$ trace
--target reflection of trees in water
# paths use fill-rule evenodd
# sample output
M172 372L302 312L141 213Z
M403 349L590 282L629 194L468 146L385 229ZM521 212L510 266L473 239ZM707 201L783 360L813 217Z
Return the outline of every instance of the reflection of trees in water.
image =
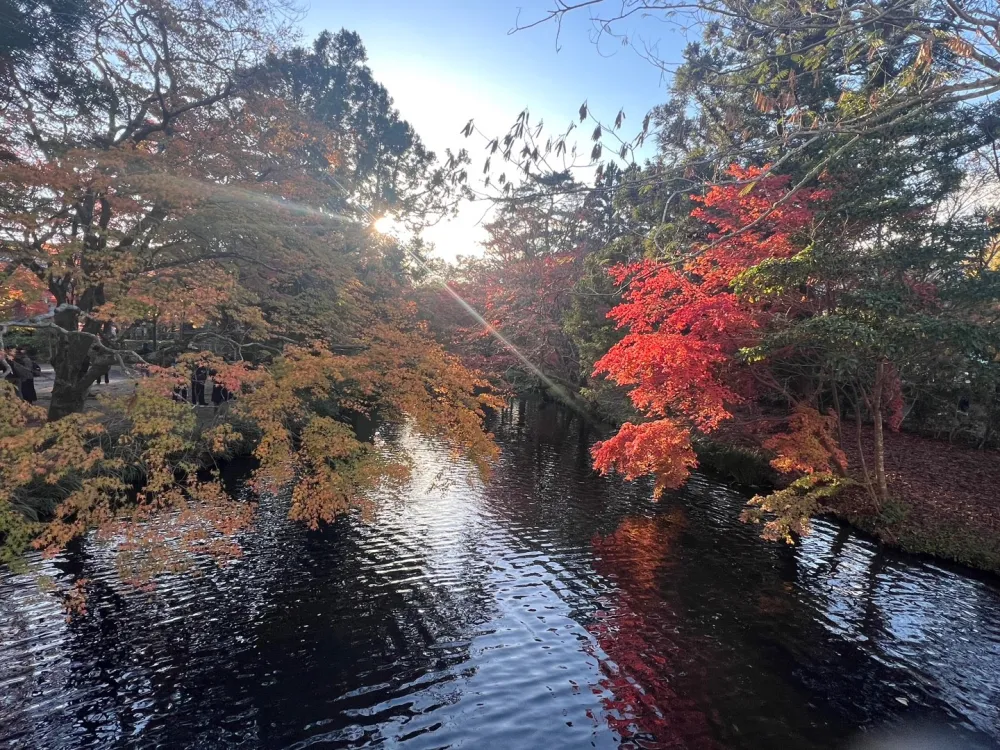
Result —
M262 674L280 676L266 691L266 701L258 713L262 725L273 722L288 731L309 726L309 734L320 731L335 741L351 737L355 743L391 738L413 719L459 699L459 681L469 657L469 635L479 623L489 620L495 604L487 583L490 564L478 549L475 529L439 520L445 509L434 505L447 499L439 496L418 504L413 496L380 515L373 526L359 526L336 540L320 538L307 563L311 573L282 595L282 600L296 603L261 622L256 634L268 646L254 654ZM417 457L422 463L435 460L434 453L422 450ZM333 545L338 549L335 557L323 553ZM310 726L321 715L322 724Z
M606 534L614 530L625 516L650 500L649 485L641 481L625 485L616 481L600 478L591 467L590 447L605 429L578 413L554 404L517 400L495 417L489 426L503 447L501 461L485 491L488 508L495 512L500 522L544 530L569 544L585 547L595 533Z
M761 543L755 530L736 521L746 498L697 475L683 493L652 506L649 488L599 479L590 471L588 449L595 430L573 414L555 407L517 405L502 415L494 429L505 445L504 462L486 491L487 504L503 523L535 539L542 533L571 549L580 549L596 536L606 540L591 549L588 562L597 572L590 580L579 575L584 563L572 566L567 597L578 619L588 625L621 673L609 673L606 688L620 695L615 701L640 713L625 719L622 730L671 737L672 726L685 727L698 742L708 736L707 710L720 741L739 748L792 736L804 747L837 745L857 716L856 691L867 675L849 673L859 661L856 645L827 641L812 607L802 605L797 550ZM844 713L831 723L827 703L836 701ZM607 591L610 578L618 587L595 602L593 597ZM870 664L879 676L889 670ZM839 695L830 695L830 685L838 685ZM690 714L694 726L683 724ZM884 711L885 700L874 704Z
M545 689L570 666L579 685L593 678L593 658L600 661L599 697L560 698L564 710L590 708L636 747L709 747L713 736L723 747L840 747L855 728L914 710L943 717L970 716L979 727L997 727L1000 596L987 584L879 551L844 528L820 522L816 535L795 549L761 543L755 530L736 521L745 498L697 475L681 495L650 504L648 488L594 477L587 451L598 429L565 409L519 403L497 415L493 427L505 450L487 487L470 489L449 453L425 442L416 445L416 483L383 497L372 526L345 519L317 534L288 523L282 502L264 503L242 560L224 570L206 566L199 576L167 576L154 596L126 589L115 583L110 558L91 546L62 566L66 576L92 579L89 617L39 632L29 597L7 587L0 596L6 636L24 642L0 645L0 679L22 666L35 672L0 695L0 736L24 729L26 748L128 743L134 732L147 745L284 745L322 733L334 744L377 742L443 721L472 735L489 728L474 713L485 689L493 707L517 703L500 683L530 674L515 690ZM475 632L508 625L479 644L526 646L505 679L496 679L506 649L476 653ZM533 650L530 630L541 622L537 614L566 627L538 632L548 641ZM591 658L581 665L582 624L591 633ZM552 747L569 736L552 729Z
M61 641L65 627L59 602L53 597L38 590L30 576L16 576L8 574L0 578L0 723L0 747L43 747L31 741L32 732L38 723L46 721L46 711L38 707L39 697L66 680L69 666L62 652Z
M800 747L840 747L860 728L908 717L963 723L998 734L996 668L1000 660L1000 622L984 626L978 601L989 599L994 612L1000 611L1000 598L995 590L970 578L952 574L908 556L882 549L842 525L819 521L814 535L792 548L761 543L754 529L725 519L734 517L743 498L697 478L685 492L689 524L676 574L669 581L686 630L701 633L711 629L721 669L708 670L712 700L722 715L733 718L741 732L719 735L731 747L765 745L793 736Z
M488 561L476 560L475 538L460 531L448 543L452 575L427 575L435 549L419 529L406 527L404 505L375 528L346 518L317 534L286 521L287 504L278 500L263 503L254 530L245 536L245 557L222 570L208 564L193 574L163 576L152 594L127 588L116 581L111 557L92 546L72 558L66 575L91 579L87 616L70 623L58 637L66 674L51 674L46 694L17 698L23 712L56 697L65 707L40 706L27 747L67 747L122 741L140 732L144 743L169 745L284 744L317 731L380 732L403 714L421 710L418 705L402 703L364 719L352 711L390 703L402 694L422 690L435 693L432 702L448 702L448 683L468 657L466 634L473 624L488 619L493 600L486 586Z
M869 707L883 703L910 704L916 712L933 714L987 732L1000 733L1000 687L994 678L1000 669L1000 624L995 616L1000 606L1000 592L982 581L892 553L841 528L825 528L805 545L798 559L800 589L826 631L817 639L842 644L841 650L853 650L866 672L883 672L888 676L873 683L881 689L864 688ZM848 693L857 702L860 691Z
M588 628L605 656L601 661L604 675L599 684L606 697L602 698L606 721L623 739L622 747L651 748L683 747L697 749L715 747L707 717L687 693L691 687L679 688L678 673L686 670L688 660L680 655L692 646L679 635L675 613L661 595L660 577L671 564L671 548L686 520L681 508L673 508L670 512L653 517L627 518L613 534L593 539L597 572L617 582L618 591L608 596L606 605ZM690 683L692 674L684 681Z

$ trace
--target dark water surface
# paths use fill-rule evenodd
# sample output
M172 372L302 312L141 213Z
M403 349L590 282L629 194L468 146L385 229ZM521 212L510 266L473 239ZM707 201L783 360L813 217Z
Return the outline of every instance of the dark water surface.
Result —
M0 746L14 748L169 747L638 748L845 748L860 729L919 719L963 730L987 745L1000 736L1000 592L995 583L911 557L889 553L835 523L818 522L815 534L795 549L764 543L736 520L745 497L708 478L696 477L683 493L653 504L647 488L597 478L590 472L587 450L593 436L573 417L554 408L523 406L505 412L495 428L503 449L501 463L487 487L471 482L471 469L428 442L404 436L401 442L416 455L416 472L408 488L386 493L371 523L348 518L319 533L286 522L281 501L264 504L256 529L245 537L246 556L229 567L167 578L153 595L116 584L107 553L93 546L48 568L62 582L78 575L92 580L88 616L65 623L56 602L26 576L0 579Z

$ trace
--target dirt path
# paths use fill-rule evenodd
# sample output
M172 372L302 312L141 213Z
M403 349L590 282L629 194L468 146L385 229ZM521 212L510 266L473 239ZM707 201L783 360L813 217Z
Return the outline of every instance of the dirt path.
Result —
M96 410L100 408L98 396L107 395L118 397L131 395L135 391L137 380L126 375L116 366L109 371L109 383L104 383L103 379L91 387L85 406L86 411ZM42 373L35 378L35 387L38 398L36 405L48 409L50 402L54 379L54 373L50 365L41 365ZM196 406L188 403L189 407L194 410L199 428L204 429L225 418L227 406L217 408L211 403L205 406ZM206 389L206 400L210 397L213 383L209 382Z
M109 371L110 383L106 384L102 380L91 387L87 404L88 409L96 407L96 399L98 395L109 394L118 396L131 394L135 388L135 379L127 377L122 373L119 367L115 366ZM35 378L35 387L38 398L37 405L48 408L50 402L54 379L54 373L51 365L43 364L41 374Z

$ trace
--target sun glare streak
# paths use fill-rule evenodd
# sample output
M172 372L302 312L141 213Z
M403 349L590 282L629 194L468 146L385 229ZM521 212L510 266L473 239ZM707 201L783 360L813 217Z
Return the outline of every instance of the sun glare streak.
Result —
M453 298L467 314L491 336L510 352L561 401L581 414L585 413L564 387L553 381L456 291L418 255L401 243L403 251ZM292 211L339 223L357 222L355 217L332 213L295 201L280 199L248 191L216 186L208 186L230 197L253 203L267 203ZM388 214L378 217L362 206L354 206L368 217L374 230L388 237L395 237L402 227L396 218ZM346 195L346 188L334 177L334 181Z
M431 272L435 279L462 308L494 338L513 354L563 402L575 409L579 408L563 387L556 383L547 376L524 355L516 346L505 337L492 325L482 317L479 312L461 297L447 282ZM427 267L420 258L416 258L426 269Z

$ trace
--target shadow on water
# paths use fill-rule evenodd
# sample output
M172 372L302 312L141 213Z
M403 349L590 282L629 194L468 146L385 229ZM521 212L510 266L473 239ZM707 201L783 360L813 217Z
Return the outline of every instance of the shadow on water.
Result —
M960 730L987 747L1000 736L1000 593L993 582L882 549L843 526L820 521L813 536L794 549L765 543L736 519L746 497L700 475L683 491L654 504L647 486L600 479L590 471L589 447L598 436L570 412L520 402L496 416L493 428L503 449L496 471L485 487L445 449L403 433L396 442L414 455L416 471L407 486L383 492L371 523L348 517L317 533L287 522L282 497L262 503L257 526L245 536L245 556L228 567L165 577L152 593L117 584L108 552L91 544L47 566L49 574L67 581L83 576L92 581L88 616L65 623L54 600L24 576L0 580L0 745L25 748L117 746L248 747L695 748L845 748L861 729L917 720Z

